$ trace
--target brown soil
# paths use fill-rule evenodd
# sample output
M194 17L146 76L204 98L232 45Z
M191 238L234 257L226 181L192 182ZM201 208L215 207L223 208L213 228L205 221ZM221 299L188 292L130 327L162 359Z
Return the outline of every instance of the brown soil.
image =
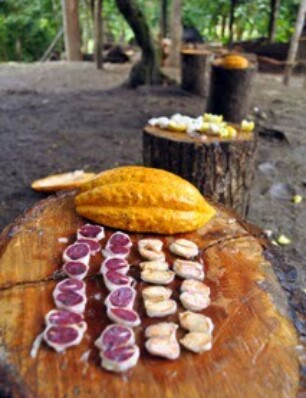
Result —
M30 190L30 183L35 179L52 173L81 169L97 171L119 165L141 163L141 135L142 127L150 117L178 112L194 115L202 114L206 103L198 97L186 94L176 87L142 88L132 90L119 86L125 81L130 65L107 66L102 72L95 70L92 63L66 63L60 62L28 65L9 64L0 66L0 90L1 94L0 115L1 174L0 179L0 228L11 222L18 214L44 196ZM306 198L300 205L295 205L288 199L274 199L269 191L273 183L288 183L299 193L306 196L306 133L304 127L306 123L305 103L306 91L300 79L294 78L290 88L283 87L280 76L259 75L256 83L253 104L260 109L258 121L262 126L275 129L285 133L287 140L260 138L258 164L252 196L252 202L249 219L263 228L272 230L276 236L284 234L292 239L292 243L283 249L287 264L286 284L297 283L300 288L306 288L306 272L302 269L306 259L304 247L306 235Z

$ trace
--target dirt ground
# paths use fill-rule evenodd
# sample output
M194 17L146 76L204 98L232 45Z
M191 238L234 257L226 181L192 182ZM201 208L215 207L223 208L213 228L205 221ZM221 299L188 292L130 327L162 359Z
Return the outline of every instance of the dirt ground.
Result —
M80 169L97 171L123 164L141 164L141 129L150 117L178 112L193 115L200 115L205 110L205 101L195 96L188 95L177 88L140 88L134 91L119 86L126 78L130 66L107 66L102 72L95 70L91 63L66 63L61 62L29 65L6 64L0 66L0 146L1 150L0 161L0 229L43 196L30 190L30 181L51 173ZM294 78L290 88L283 87L279 76L260 74L257 79L254 92L253 107L258 107L259 123L267 129L275 129L285 133L285 139L260 137L258 158L249 219L264 229L272 230L275 237L283 233L293 241L282 249L287 262L287 282L297 284L300 288L299 295L306 287L305 256L306 222L306 90L299 78ZM292 204L291 197L296 192L305 197L301 204Z

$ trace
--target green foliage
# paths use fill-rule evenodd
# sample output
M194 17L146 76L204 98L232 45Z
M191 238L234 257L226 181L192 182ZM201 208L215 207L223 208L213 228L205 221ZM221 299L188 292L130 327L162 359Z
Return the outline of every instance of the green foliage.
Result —
M61 0L0 0L0 61L24 61L29 62L39 60L56 35L62 25ZM226 43L229 34L228 30L230 6L230 0L183 0L183 22L185 26L195 26L208 41L218 40ZM238 0L235 15L234 36L235 40L245 40L260 37L266 37L269 23L270 0ZM114 0L104 0L103 5L105 40L122 43L126 43L133 38L133 33L117 9L116 5ZM277 24L276 41L288 41L292 33L298 7L300 0L281 0L281 4ZM79 10L84 52L91 52L93 48L93 24L91 8L92 0L79 0ZM145 14L145 15L155 37L159 34L160 10L160 0L136 0ZM56 46L60 52L63 48L63 40ZM171 6L171 0L169 0L169 13Z
M285 42L289 40L293 32L295 21L298 11L300 0L282 0L277 25L276 36L276 40L278 41Z
M222 23L222 18L228 18L229 14L230 6L229 0L220 0L216 1L206 0L188 0L183 3L183 22L184 26L195 26L200 32L207 40L214 40L220 38Z
M125 43L130 41L134 36L132 31L121 14L120 13L117 8L114 0L104 0L103 6L104 22L106 26L106 34L116 42L120 42ZM157 35L159 29L160 9L159 0L152 1L148 0L136 0L144 14L153 34Z
M191 25L197 27L204 37L210 40L220 40L226 43L228 36L228 29L230 6L230 0L219 0L215 1L207 0L189 0L184 2L183 23L188 26ZM245 40L260 37L266 37L268 31L270 7L271 0L240 0L236 6L234 31L235 35L235 40ZM297 8L300 0L282 0L277 22L276 41L288 41L291 35L297 13ZM222 23L226 23L227 27L222 30Z
M28 62L38 60L42 55L55 36L61 25L60 14L60 0L0 0L0 61L23 61Z
M104 20L105 22L107 35L110 41L112 40L115 42L124 42L130 40L133 36L132 32L125 20L117 8L114 0L104 0L103 6Z

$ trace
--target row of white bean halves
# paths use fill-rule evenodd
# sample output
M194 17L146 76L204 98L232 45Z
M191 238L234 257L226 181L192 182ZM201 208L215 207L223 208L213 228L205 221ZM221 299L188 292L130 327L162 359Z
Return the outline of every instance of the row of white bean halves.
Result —
M100 245L99 241L105 237L104 228L99 226L87 224L78 229L76 242L68 246L63 253L63 265L62 269L67 276L67 278L58 283L53 292L53 297L56 308L48 312L45 317L45 330L34 343L30 356L36 357L40 342L43 340L51 347L58 352L63 352L69 347L77 345L82 341L87 325L84 319L84 312L87 301L86 292L86 286L83 280L89 271L89 265L90 257L100 250Z
M186 349L199 353L210 349L212 345L213 324L210 318L202 314L196 313L208 307L210 303L210 289L202 282L205 276L203 263L189 260L199 255L199 249L194 242L184 239L179 239L173 242L169 248L171 253L180 257L175 259L172 270L170 270L163 250L163 241L156 239L146 239L138 241L138 248L141 256L148 261L140 263L142 281L155 285L143 288L142 294L147 315L152 318L160 318L174 314L177 310L177 302L171 298L173 291L165 286L173 282L175 275L185 280L181 285L180 302L187 311L178 314L181 327L189 332L179 341ZM177 359L180 354L180 347L176 337L178 325L172 322L162 322L148 326L145 331L146 348L151 354L169 359Z
M136 282L131 276L127 275L130 268L130 265L126 259L130 253L132 243L129 236L120 232L115 232L109 239L103 252L105 259L102 264L100 271L103 277L104 283L109 292L105 301L107 317L114 323L106 327L95 343L100 351L101 365L104 369L115 372L123 372L133 367L137 364L140 353L139 347L135 343L135 335L132 328L138 326L141 322L138 313L133 309L136 296L136 292L134 288Z

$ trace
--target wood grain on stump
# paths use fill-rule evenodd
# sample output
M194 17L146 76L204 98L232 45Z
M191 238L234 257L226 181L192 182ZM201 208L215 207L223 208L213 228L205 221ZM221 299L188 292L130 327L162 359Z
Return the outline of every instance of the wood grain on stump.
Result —
M212 52L206 50L196 49L184 49L181 53L181 85L182 89L196 95L202 96L206 96L208 93L208 89L210 74L210 63L213 57Z
M223 67L220 63L220 59L216 59L212 64L211 69L211 76L209 93L207 107L207 112L223 116L226 121L234 123L239 123L246 118L249 112L252 89L252 85L254 80L255 74L257 67L255 63L250 60L249 67L241 69L228 69Z
M202 312L211 317L215 325L212 350L197 356L183 349L180 358L174 362L150 357L144 350L143 327L156 321L145 317L142 301L136 301L136 309L140 314L144 324L136 329L137 342L141 349L141 357L137 366L125 375L115 375L100 368L98 352L93 343L107 323L103 302L107 293L98 272L102 257L100 253L91 259L91 275L86 280L88 300L85 316L89 328L81 345L69 349L61 355L43 345L37 357L33 360L29 355L34 338L43 330L45 313L54 307L52 300L52 292L60 273L62 252L67 245L60 238L67 237L70 243L74 240L76 230L84 221L74 212L74 193L65 193L39 203L28 213L14 224L5 229L1 236L0 268L1 272L0 306L1 310L0 323L0 397L71 398L78 396L85 398L93 397L110 398L118 397L219 398L295 398L298 388L299 373L296 351L297 338L295 330L288 318L286 300L270 264L263 255L263 249L267 250L266 243L256 228L241 222L228 211L218 206L216 217L202 229L182 236L192 239L200 246L202 258L205 264L206 282L211 288L212 305ZM137 264L141 261L134 248L129 261L134 265L132 275L139 279ZM173 236L163 237L168 258L171 262L168 246ZM176 278L172 285L177 300L180 281ZM130 234L134 243L144 235ZM84 363L84 353L89 353L89 361ZM177 322L177 314L168 318ZM141 289L144 284L139 281L137 289ZM107 228L107 237L113 232Z
M206 196L210 197L216 202L220 202L232 208L243 216L246 215L249 207L250 191L254 175L256 147L256 140L254 134L239 133L234 139L226 139L214 136L208 136L204 142L190 136L185 133L172 132L155 127L146 126L143 133L143 165L164 169L179 175L191 182Z

